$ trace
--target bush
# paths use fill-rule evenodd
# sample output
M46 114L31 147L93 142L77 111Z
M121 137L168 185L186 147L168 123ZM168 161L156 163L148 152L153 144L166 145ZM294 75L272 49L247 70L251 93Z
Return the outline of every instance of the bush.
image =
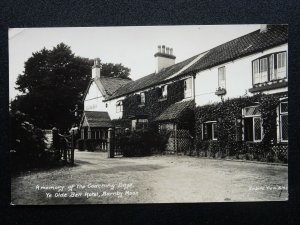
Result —
M137 131L134 131L129 134L119 137L121 147L123 152L123 156L127 157L142 156L146 156L150 155L154 153L162 153L165 149L167 144L168 138L168 132L164 132L160 133L160 134L154 131L139 130L135 130Z
M84 140L82 139L78 139L76 145L77 145L77 149L80 151L84 151Z
M50 154L46 151L46 147L44 134L42 130L34 126L29 120L26 115L18 111L14 113L10 112L10 138L11 160L11 170L21 170L36 167L41 167L46 166L52 162L50 158Z

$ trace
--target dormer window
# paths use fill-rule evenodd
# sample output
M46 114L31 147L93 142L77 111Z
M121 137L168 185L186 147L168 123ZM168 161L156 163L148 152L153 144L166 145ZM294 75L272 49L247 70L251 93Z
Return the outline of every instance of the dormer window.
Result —
M159 90L159 99L160 101L168 99L167 98L167 85L163 85Z
M188 98L192 97L192 78L187 78L189 79L184 80L184 98Z
M256 84L263 83L275 80L282 79L286 78L286 65L287 63L286 52L280 52L278 53L270 54L262 57L253 61L252 64L252 70L253 84Z
M118 101L116 104L116 112L123 112L123 101Z

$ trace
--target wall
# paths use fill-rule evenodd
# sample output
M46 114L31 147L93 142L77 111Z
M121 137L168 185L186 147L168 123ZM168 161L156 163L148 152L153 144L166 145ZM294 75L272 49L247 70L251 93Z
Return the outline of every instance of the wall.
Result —
M108 112L109 115L111 119L117 119L122 118L123 113L121 112L116 113L116 105L117 101L124 99L122 98L114 99L110 101L104 102L103 103L104 98L102 94L95 83L93 82L90 87L84 103L84 110L87 111L99 111Z
M247 93L250 97L252 94L248 92L248 88L252 88L252 60L271 53L275 52L284 51L288 51L288 46L289 45L286 44L258 53L214 67L197 73L195 81L195 101L197 106L199 106L213 103L214 102L220 102L221 98L214 93L218 87L218 68L224 66L226 67L226 87L227 93L224 97L225 99L237 97L245 95ZM276 91L287 91L287 87ZM274 92L274 91L268 93Z

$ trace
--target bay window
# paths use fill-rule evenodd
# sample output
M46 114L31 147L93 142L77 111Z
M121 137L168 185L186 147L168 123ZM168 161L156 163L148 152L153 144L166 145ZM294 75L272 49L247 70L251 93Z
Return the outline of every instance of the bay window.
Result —
M257 84L275 80L286 78L286 67L287 63L286 52L278 52L280 53L275 53L264 56L253 61L252 62L252 70L253 84Z

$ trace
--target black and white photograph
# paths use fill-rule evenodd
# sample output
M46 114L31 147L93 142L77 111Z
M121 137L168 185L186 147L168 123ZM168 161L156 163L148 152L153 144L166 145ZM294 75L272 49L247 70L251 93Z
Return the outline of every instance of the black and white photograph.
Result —
M8 29L9 61L9 146L11 181L11 205L67 205L92 204L188 203L198 203L288 201L288 55L288 24L226 24L217 25L124 26L12 28Z

